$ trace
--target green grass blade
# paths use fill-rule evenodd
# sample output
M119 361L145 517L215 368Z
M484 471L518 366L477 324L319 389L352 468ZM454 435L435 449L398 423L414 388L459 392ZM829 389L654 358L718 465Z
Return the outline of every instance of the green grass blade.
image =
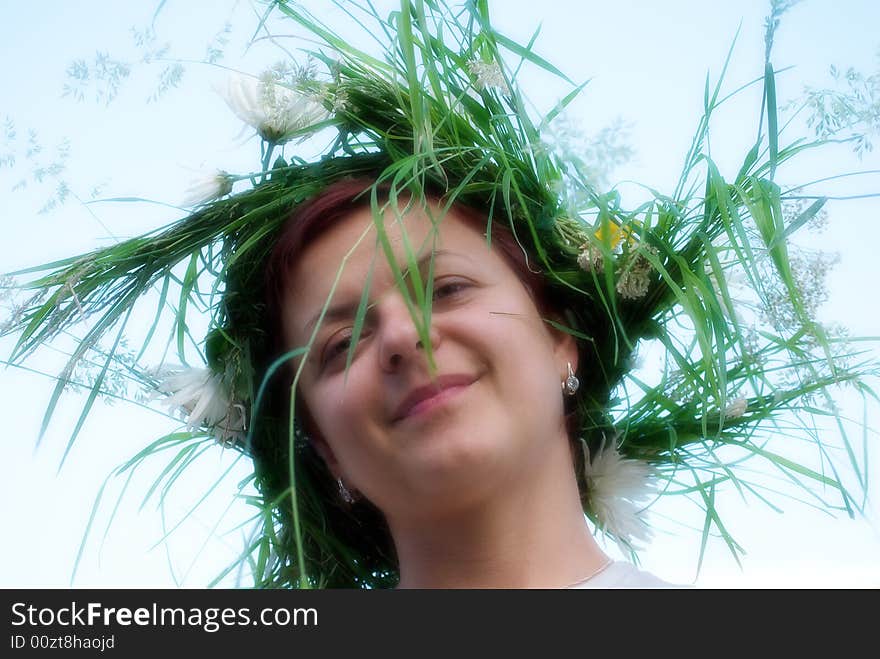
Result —
M769 145L769 168L770 166L769 178L773 181L778 161L779 150L778 147L778 124L775 81L775 76L772 65L768 60L765 66L765 85L767 105L767 112L768 132L767 136Z
M817 200L806 209L786 227L784 231L774 239L770 246L771 249L777 246L778 242L786 240L791 235L812 219L820 211L827 201L827 198L823 197Z

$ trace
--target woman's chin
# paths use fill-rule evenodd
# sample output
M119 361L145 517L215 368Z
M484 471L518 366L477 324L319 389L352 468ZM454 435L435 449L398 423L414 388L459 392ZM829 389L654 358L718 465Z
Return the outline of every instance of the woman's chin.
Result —
M407 478L414 496L432 504L440 504L444 507L453 503L478 500L494 489L496 484L505 480L505 475L511 470L514 457L511 453L510 442L485 434L459 434L435 437L420 446L408 456Z

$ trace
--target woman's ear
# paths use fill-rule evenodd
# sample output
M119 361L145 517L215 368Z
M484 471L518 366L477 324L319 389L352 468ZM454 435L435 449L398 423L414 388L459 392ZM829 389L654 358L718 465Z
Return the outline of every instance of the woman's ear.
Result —
M326 441L322 438L318 437L313 434L309 434L313 447L321 458L325 463L329 471L337 478L340 474L338 461L332 449Z
M563 378L567 376L567 366L570 362L572 370L576 372L578 367L579 356L577 342L572 334L558 327L570 327L565 318L560 314L552 314L549 318L555 322L557 326L550 325L550 332L554 345L553 349Z
M298 399L299 416L300 422L305 433L308 437L314 449L325 463L328 469L335 477L339 477L339 464L334 452L330 446L323 437L307 408L303 403L302 398Z

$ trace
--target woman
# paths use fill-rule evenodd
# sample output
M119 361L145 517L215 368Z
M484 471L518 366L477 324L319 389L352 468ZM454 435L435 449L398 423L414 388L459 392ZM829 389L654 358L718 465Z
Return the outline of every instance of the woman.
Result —
M253 457L261 527L242 555L258 586L348 587L662 585L658 579L607 560L583 521L632 552L648 536L643 512L658 495L692 495L704 510L703 541L717 530L735 555L740 551L714 507L716 489L731 483L764 499L771 494L739 478L744 457L759 457L809 492L813 484L840 497L828 507L858 508L842 482L767 446L764 427L782 417L771 434L813 439L814 398L840 382L858 385L870 365L846 368L820 325L808 317L793 278L785 240L809 215L784 223L774 170L806 147L779 145L771 65L767 61L764 102L775 114L730 180L723 178L704 145L721 84L706 99L706 113L677 187L627 211L614 191L602 195L578 166L553 154L541 140L541 129L556 115L530 118L509 67L498 50L502 46L548 72L553 66L494 30L482 1L453 16L431 3L403 3L404 11L377 21L371 33L389 35L385 60L361 52L294 7L273 4L337 51L337 60L315 51L328 75L274 68L259 78L232 78L226 101L261 136L261 171L237 177L221 172L200 189L196 210L168 228L92 253L48 265L33 286L44 293L20 313L15 361L86 316L95 319L58 382L59 394L76 365L111 327L118 333L85 407L88 413L139 298L157 284L161 302L155 322L140 334L145 354L174 290L172 338L184 363L194 297L210 289L211 325L204 342L205 367L162 377L127 363L123 367L185 414L189 432L163 438L140 456L171 446L179 457L210 436ZM651 381L632 370L641 346L660 352L665 363ZM317 157L293 145L326 129L333 135ZM785 325L769 323L748 310L773 307ZM733 281L745 282L747 304L736 304ZM821 460L830 455L815 437Z
M493 244L486 244L486 219L464 205L444 211L438 199L386 209L382 221L395 260L405 269L409 244L422 273L406 279L425 282L430 268L433 280L430 331L433 370L408 306L375 239L375 228L368 198L369 182L354 180L334 184L295 213L284 229L269 264L270 308L277 311L285 351L306 345L316 332L298 384L312 445L340 489L340 501L381 511L399 567L400 587L553 587L590 583L613 564L594 541L585 521L575 466L581 446L569 434L562 398L576 395L575 379L567 382L578 369L579 353L575 337L546 323L545 314L561 325L564 315L551 307L541 275L530 270L511 235L500 225L493 227ZM602 585L659 585L663 583L622 565ZM356 346L351 345L353 320L361 297L370 299ZM329 300L322 322L316 321Z

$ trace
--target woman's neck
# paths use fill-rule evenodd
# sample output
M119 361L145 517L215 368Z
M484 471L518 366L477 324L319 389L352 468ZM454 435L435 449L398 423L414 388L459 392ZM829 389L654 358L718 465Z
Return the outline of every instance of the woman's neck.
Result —
M389 520L398 555L401 578L399 588L559 588L584 580L610 561L597 545L586 524L580 502L575 476L566 450L564 459L550 459L533 469L513 487L466 510L415 521L409 524Z

